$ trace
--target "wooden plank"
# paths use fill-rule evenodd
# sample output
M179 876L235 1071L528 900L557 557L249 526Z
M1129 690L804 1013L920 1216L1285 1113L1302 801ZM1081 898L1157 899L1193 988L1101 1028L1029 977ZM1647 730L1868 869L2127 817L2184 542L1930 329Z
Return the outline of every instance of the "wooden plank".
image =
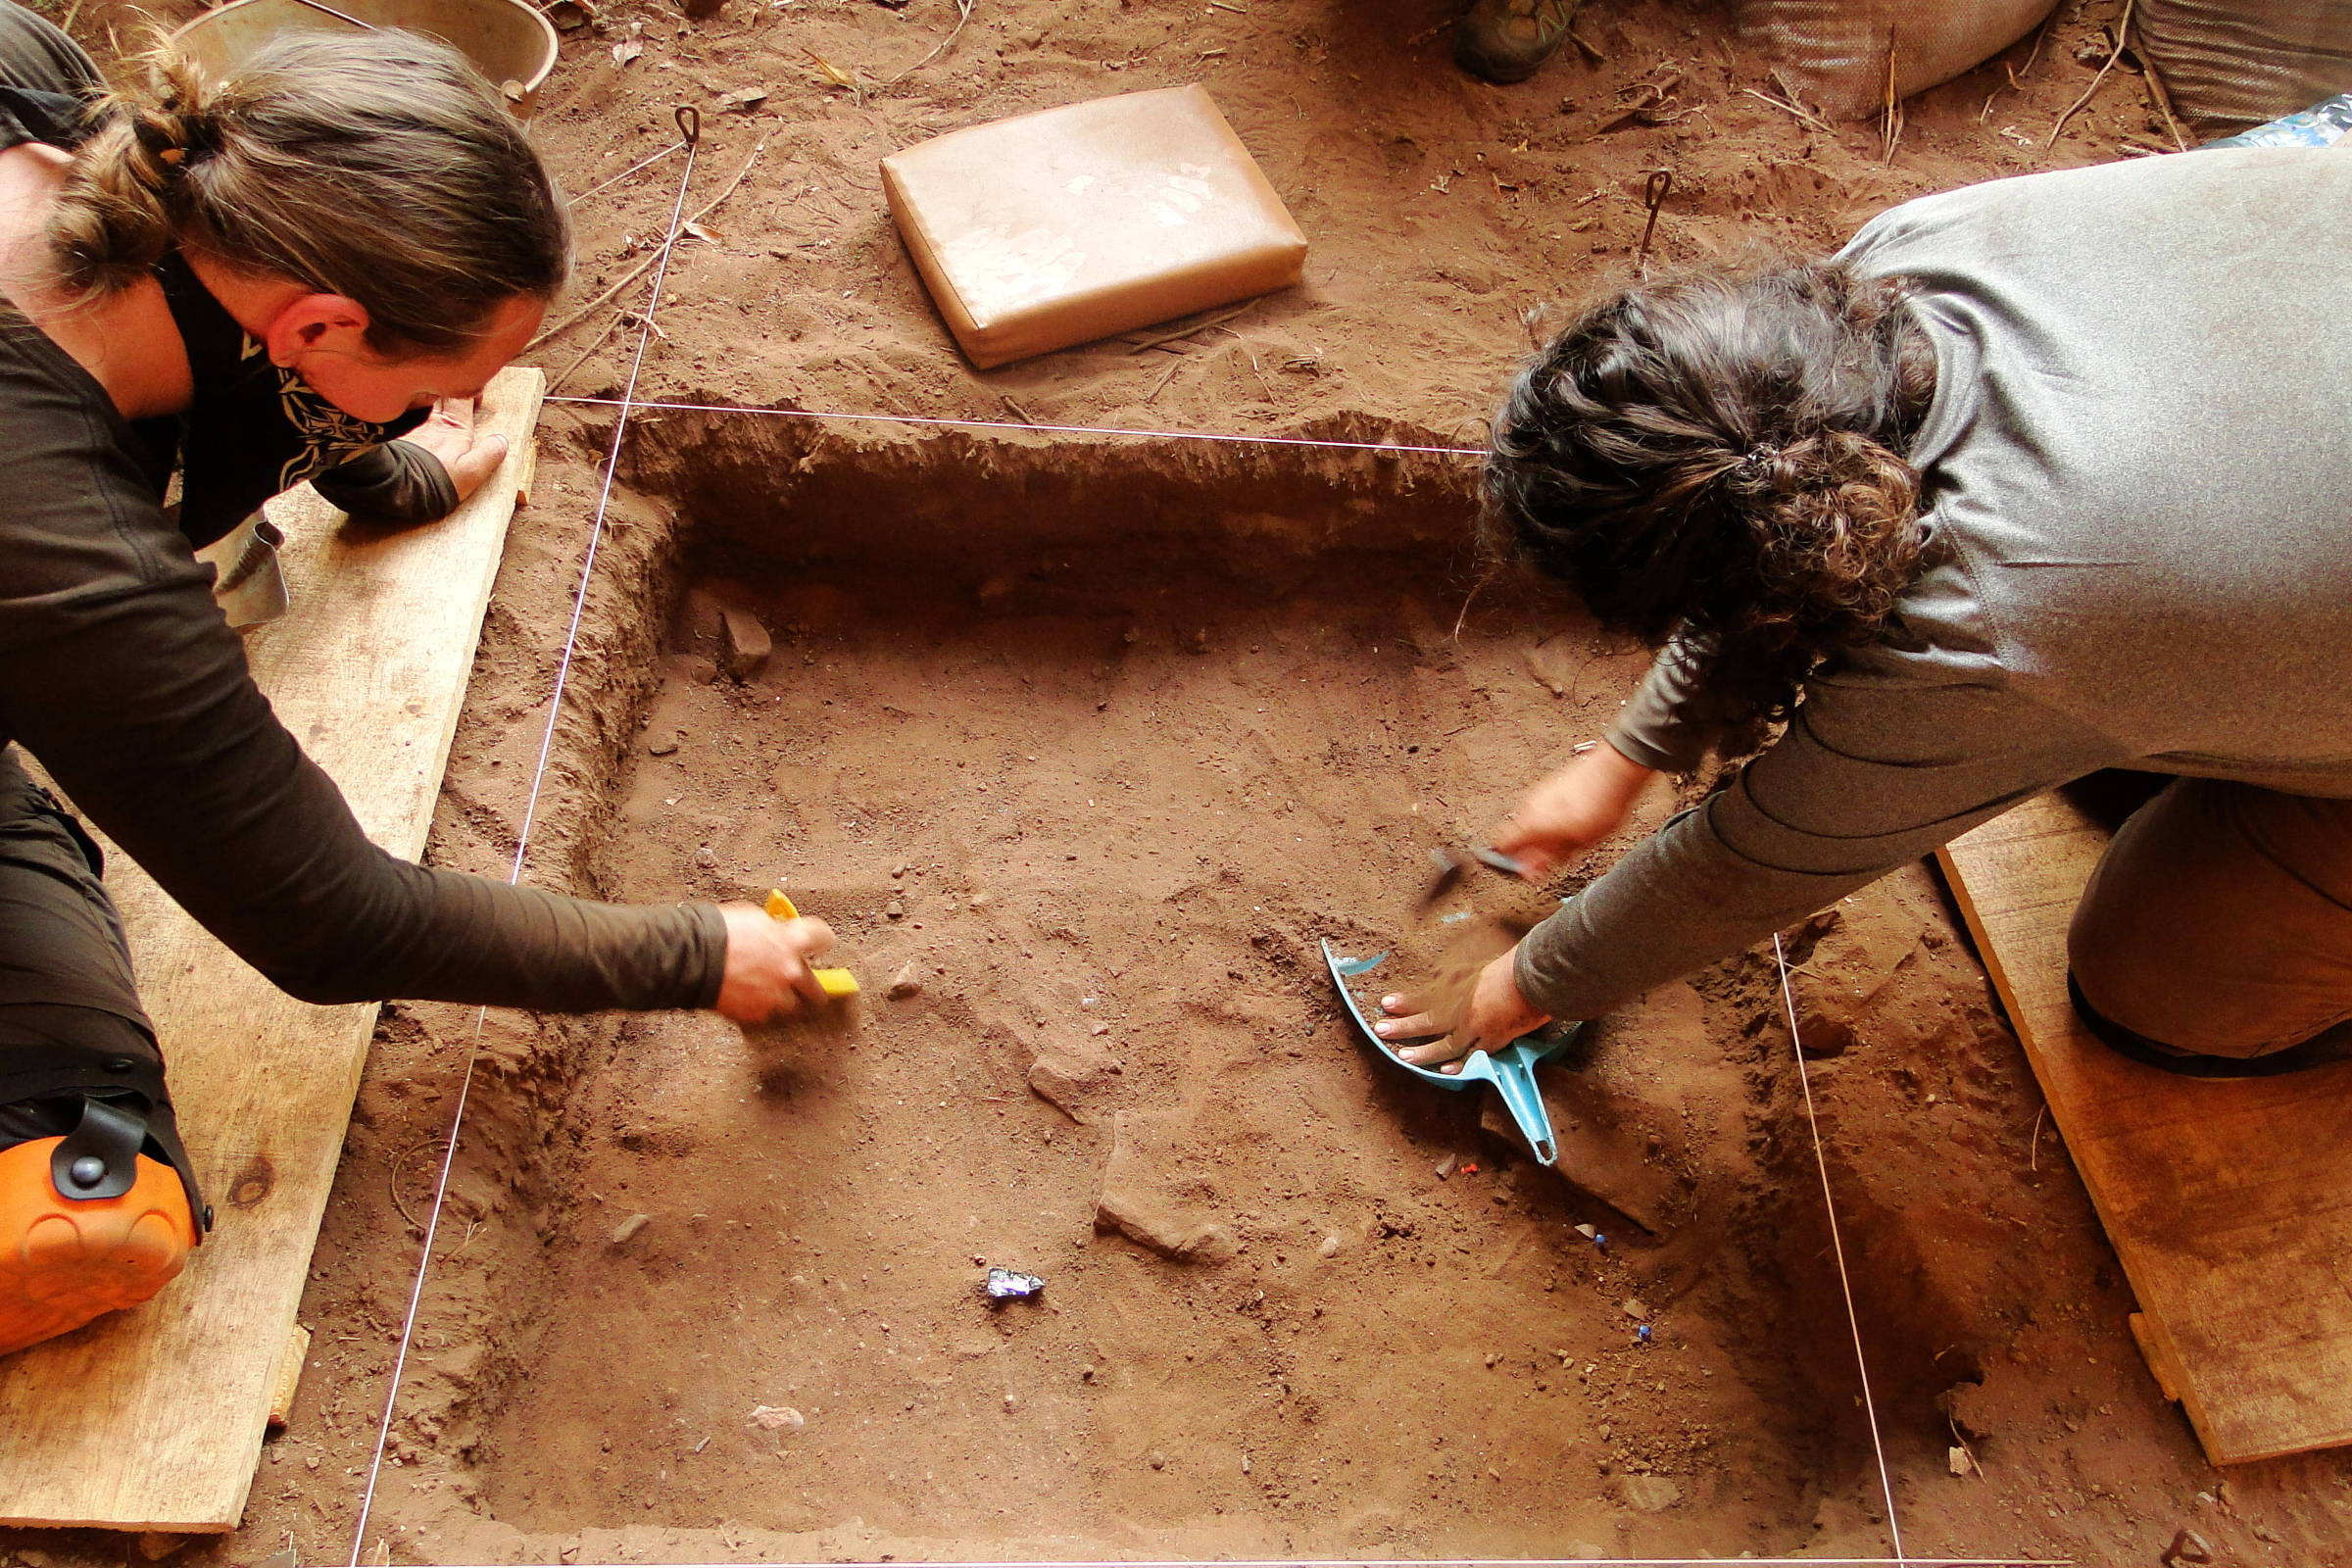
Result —
M2192 1080L2134 1063L2097 1044L2076 1017L2066 996L2066 936L2073 909L2107 840L2107 832L2071 801L2053 795L2031 802L1959 839L1938 855L2046 1099L2138 1298L2145 1321L2134 1328L2215 1463L2235 1463L2352 1443L2352 1060L2271 1079Z
M180 1125L220 1223L182 1276L152 1301L0 1363L0 1524L98 1527L128 1531L218 1532L235 1527L244 1505L378 1008L373 1004L315 1007L285 997L203 932L126 859L112 857L108 874L169 1066ZM503 467L449 520L384 539L344 537L340 515L306 489L270 506L290 541L283 558L296 602L286 617L251 635L247 647L256 675L288 728L340 786L372 840L404 858L422 851L545 386L538 370L509 369L487 390L483 417L511 443Z

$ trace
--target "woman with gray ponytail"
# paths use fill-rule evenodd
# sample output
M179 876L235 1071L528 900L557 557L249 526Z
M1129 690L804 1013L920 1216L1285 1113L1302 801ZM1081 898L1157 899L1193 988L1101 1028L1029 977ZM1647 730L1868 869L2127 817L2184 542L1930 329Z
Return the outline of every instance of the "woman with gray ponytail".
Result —
M1660 650L1649 675L1602 740L1530 792L1494 839L1541 881L1617 829L1651 780L1747 757L1704 804L1672 819L1485 971L1460 1017L1391 996L1383 1030L1422 1064L1499 1045L1550 1018L1587 1018L1762 939L2040 791L2105 767L2179 776L2120 830L2076 917L2071 948L2077 1004L2102 1040L2144 1062L2206 1076L2283 1071L2340 1053L2352 1029L2352 325L2342 235L2352 230L2352 156L2299 149L2229 149L1997 181L1919 200L1880 216L1833 260L1749 273L1714 273L1634 288L1585 313L1525 367L1496 420L1486 479L1497 548L1579 597L1603 626Z
M819 921L775 922L752 905L617 907L415 866L370 846L335 789L270 713L193 552L305 478L348 511L391 522L443 515L503 455L471 434L470 400L532 337L568 269L562 201L495 91L445 45L392 30L294 36L214 75L162 46L114 93L70 38L8 0L0 3L0 747L23 746L105 832L223 943L293 995L319 1003L413 997L548 1009L710 1007L755 1022L823 995L807 962L831 940ZM150 1296L176 1274L210 1223L172 1114L162 1054L140 1005L94 843L70 814L0 749L0 1354Z

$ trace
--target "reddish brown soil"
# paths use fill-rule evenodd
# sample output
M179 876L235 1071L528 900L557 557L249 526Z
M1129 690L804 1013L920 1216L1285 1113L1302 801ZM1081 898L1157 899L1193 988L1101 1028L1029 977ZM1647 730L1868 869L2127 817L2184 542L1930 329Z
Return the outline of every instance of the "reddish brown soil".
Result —
M1409 1082L1348 1038L1316 966L1315 942L1429 941L1410 913L1431 846L1468 842L1535 776L1602 725L1642 662L1483 575L1467 543L1472 471L1458 460L652 414L634 423L526 871L544 883L649 901L756 894L776 881L839 926L868 992L861 1031L750 1047L712 1017L557 1020L405 1004L388 1010L303 1313L319 1337L291 1429L269 1446L244 1530L177 1548L184 1563L348 1556L444 1131L468 1052L482 1051L464 1143L365 1548L368 1562L978 1557L1884 1554L1889 1540L1770 959L1735 959L1589 1030L1557 1088L1624 1156L1562 1182L1481 1134L1477 1101ZM1766 81L1712 9L1604 0L1578 24L1596 50L1513 90L1466 81L1446 61L1448 1L1250 0L1246 6L982 0L952 49L893 86L954 21L948 0L733 0L713 24L600 0L601 29L571 32L538 128L566 182L583 190L664 144L673 102L707 110L690 212L759 162L678 256L639 391L692 402L1472 444L1540 306L1630 274L1648 170L1674 170L1653 263L1831 246L1886 203L1973 178L2101 159L2153 135L2139 78L2120 72L2048 154L2041 136L2091 77L2076 58L2116 8L2067 5L2045 42L1915 102L1890 163L1867 126L1816 132L1741 90ZM2129 1293L1936 883L1914 868L1791 934L1828 1153L1908 1549L2149 1564L2187 1527L2228 1562L2316 1564L2345 1557L2348 1467L2326 1456L2212 1472L2132 1348ZM1204 80L1315 241L1307 282L1169 352L1102 345L976 375L947 343L880 209L874 160L921 135L1075 97ZM606 409L551 409L540 491L517 522L433 840L437 861L505 875L524 808L612 423ZM582 301L643 259L675 195L676 157L581 205ZM636 326L599 310L538 352L570 394L617 388ZM764 674L713 679L712 605L755 612L778 640ZM1175 1237L1207 1237L1173 1258L1094 1225L1104 1184ZM12 1537L33 1567L123 1560L118 1537ZM1044 1298L991 1310L976 1292L983 1261L1041 1272ZM1606 127L1671 74L1670 123ZM1650 1235L1606 1201L1664 1193ZM74 25L97 43L127 8L88 5ZM756 1405L799 1410L797 1431L753 1424Z

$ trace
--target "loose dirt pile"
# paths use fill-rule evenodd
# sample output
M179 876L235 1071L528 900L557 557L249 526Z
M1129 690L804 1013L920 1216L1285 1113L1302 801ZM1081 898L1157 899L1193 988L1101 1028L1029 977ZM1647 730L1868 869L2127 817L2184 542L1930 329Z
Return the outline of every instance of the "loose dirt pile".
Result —
M1535 775L1600 729L1642 665L1564 610L1488 581L1467 542L1473 466L1451 460L656 413L635 422L532 835L533 880L638 900L756 895L774 882L837 924L868 990L864 1030L760 1057L713 1018L551 1020L423 1005L389 1009L303 1315L319 1337L291 1430L270 1446L246 1529L175 1561L341 1560L370 1463L439 1148L468 1053L482 1061L366 1546L368 1562L1166 1555L1885 1554L1887 1540L1809 1140L1769 963L1734 960L1592 1027L1554 1088L1584 1118L1578 1182L1561 1181L1481 1131L1478 1102L1410 1083L1348 1038L1317 967L1317 937L1369 948L1405 928L1434 845L1470 842ZM1872 126L1820 130L1748 91L1775 89L1709 8L1609 2L1578 21L1589 47L1515 90L1466 81L1445 61L1451 6L1259 0L1242 6L982 0L951 46L894 85L956 23L948 0L732 0L712 22L600 0L547 93L538 130L571 189L587 191L671 139L671 105L700 104L708 128L689 213L751 171L678 253L638 391L682 402L1472 446L1539 307L1631 275L1651 170L1672 170L1650 265L1837 244L1871 212L1921 191L2159 142L2139 79L2122 71L2047 152L2041 138L2091 77L2115 7L2068 5L2044 37L1913 105L1890 160ZM2219 1482L2131 1348L2128 1292L1936 883L1914 869L1791 933L1829 1155L1907 1547L2150 1564L2186 1528L2228 1561L2316 1564L2341 1556L2349 1472L2336 1457L2258 1465ZM887 223L874 160L926 134L1080 96L1204 80L1316 243L1306 285L1162 348L1098 345L978 376L956 358ZM436 827L436 860L504 876L527 803L612 411L557 406L540 491L517 523ZM583 302L646 259L675 196L675 156L580 205ZM610 395L626 373L641 287L538 350L564 394ZM27 1562L122 1561L114 1537L17 1537ZM977 1289L991 1262L1041 1273L1043 1297L991 1308ZM727 607L773 639L764 667L725 670ZM89 6L74 25L99 43L122 8Z

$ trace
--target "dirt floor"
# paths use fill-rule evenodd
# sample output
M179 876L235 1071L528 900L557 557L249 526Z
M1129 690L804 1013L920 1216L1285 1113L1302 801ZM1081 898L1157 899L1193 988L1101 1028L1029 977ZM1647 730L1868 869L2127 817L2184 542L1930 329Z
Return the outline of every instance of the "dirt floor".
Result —
M302 1315L318 1337L290 1428L269 1445L244 1529L200 1542L17 1532L0 1546L28 1565L348 1559L441 1147L468 1053L481 1052L453 1186L362 1551L369 1563L1167 1556L1883 1556L1890 1542L1770 956L1734 959L1589 1028L1552 1083L1575 1148L1564 1181L1481 1128L1480 1101L1409 1082L1350 1038L1319 966L1318 939L1427 954L1446 929L1412 912L1430 848L1473 842L1524 785L1599 731L1642 666L1567 608L1488 578L1468 541L1476 465L1460 458L654 413L632 422L525 873L540 883L642 901L756 895L776 884L836 924L868 993L858 1032L751 1042L710 1015L560 1020L430 1005L388 1007ZM638 392L679 402L1470 446L1542 310L1633 273L1649 171L1672 170L1652 265L1833 246L1884 205L1966 181L2166 145L2140 76L2119 70L2052 147L2042 140L2090 80L2118 6L2067 0L2045 36L1913 103L1890 159L1875 125L1817 130L1748 92L1771 81L1709 6L1592 0L1574 52L1516 89L1471 82L1447 62L1451 0L980 0L948 49L955 0L732 0L709 22L639 0L598 0L546 93L537 130L567 186L584 192L674 139L673 104L707 115L688 214L725 193L677 254ZM2213 1471L2127 1335L2131 1296L1938 883L1915 866L1789 934L1831 1171L1908 1550L2156 1565L2183 1530L2218 1563L2352 1561L2352 1462L2328 1455ZM947 341L882 211L874 161L923 136L1034 107L1202 80L1313 239L1307 281L1180 344L1098 344L980 375ZM608 407L552 405L540 487L516 524L435 828L434 860L503 876L514 854L612 426ZM579 205L583 306L658 245L684 161L673 155ZM565 395L615 393L639 330L640 282L535 351ZM1043 1296L992 1308L978 1287L991 1263L1041 1274ZM773 636L764 668L729 670L729 611ZM1476 881L1441 910L1542 912ZM129 7L88 4L73 26L102 51Z

